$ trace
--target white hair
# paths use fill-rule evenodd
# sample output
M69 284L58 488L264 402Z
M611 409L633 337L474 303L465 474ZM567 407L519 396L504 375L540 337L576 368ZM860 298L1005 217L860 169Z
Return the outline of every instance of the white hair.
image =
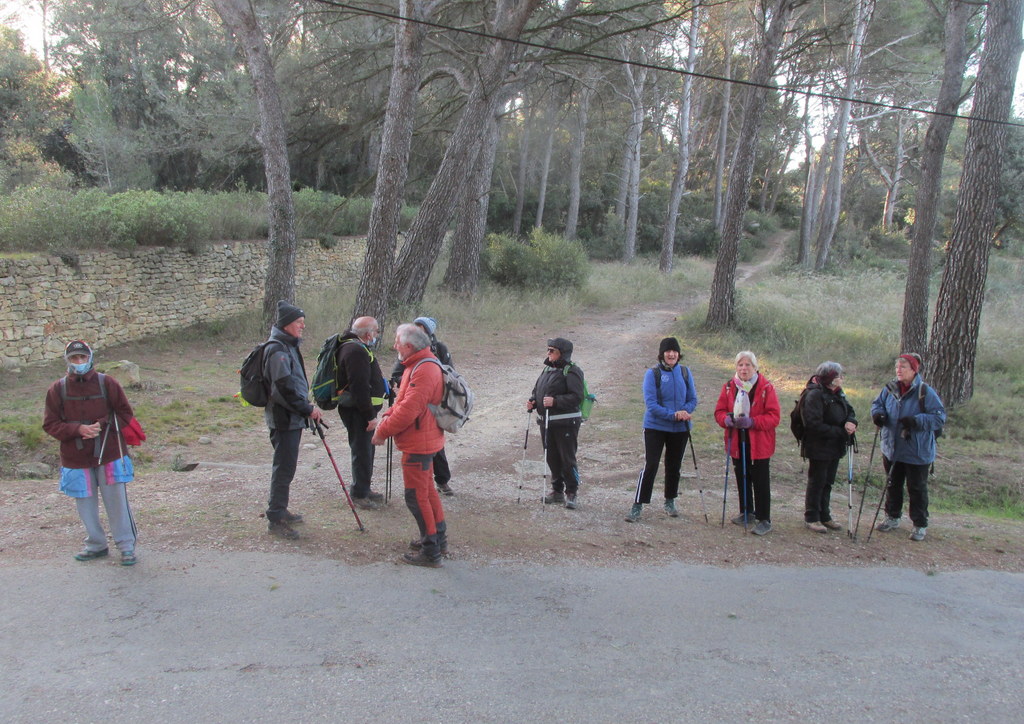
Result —
M403 344L410 344L416 352L430 346L430 341L429 337L426 333L418 324L406 323L398 326L396 330L396 336L399 342Z
M756 370L758 369L758 363L756 355L752 351L748 350L745 350L738 353L735 358L735 363L739 363L744 358L748 359Z

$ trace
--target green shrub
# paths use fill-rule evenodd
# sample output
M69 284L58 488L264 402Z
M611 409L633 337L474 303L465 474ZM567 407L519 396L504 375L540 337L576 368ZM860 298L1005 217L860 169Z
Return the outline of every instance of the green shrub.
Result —
M536 228L532 233L528 242L521 242L508 235L489 235L487 242L487 251L484 258L486 275L499 284L516 288L581 288L586 282L589 271L586 254L579 242L567 240L560 236Z

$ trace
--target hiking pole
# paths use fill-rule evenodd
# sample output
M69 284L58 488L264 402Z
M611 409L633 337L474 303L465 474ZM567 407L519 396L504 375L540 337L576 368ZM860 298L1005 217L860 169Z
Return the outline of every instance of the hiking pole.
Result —
M869 464L865 472L865 479L863 488L854 532L853 539L856 540L859 531L859 527L868 485L870 481L871 469L873 465L873 459L880 432L880 428L876 427L869 459Z
M876 510L873 521L865 543L869 543L874 529L883 503L887 493L892 483L892 476L895 462L891 462L887 471L886 484L883 489Z
M326 441L323 430L322 424L314 420L315 430L321 439L334 469L337 475L341 488L352 511L360 531L365 533L365 528L361 522L352 500L346 487L341 474L331 450Z
M727 433L726 446L726 455L725 466L722 511L721 527L724 528L726 513L729 469L731 459L731 431Z
M847 533L848 537L853 538L853 505L852 501L853 481L853 456L856 449L856 440L855 435L851 434L848 439L848 448L847 452L848 460L848 520Z
M706 523L709 523L709 521L700 475L694 448L692 431L691 429L689 442L695 473L697 479L702 510Z
M545 453L545 471L544 480L541 498L542 506L544 503L544 499L548 484L548 476L550 472L550 467L547 463L546 458L546 454L548 447L548 439L549 415L550 409L545 406L545 421L543 441L543 446Z
M748 473L746 457L746 452L748 443L745 434L745 430L741 430L739 439L740 443L740 455L742 464L743 482L743 509L744 531L747 532L748 526L749 512Z
M532 418L531 411L527 409L527 418L523 451L523 455L520 469L519 482L519 492L517 496L517 504L521 503L521 497L523 488L525 472L529 434Z
M390 502L392 483L392 474L393 442L393 438L389 437L386 444L387 452L385 490L385 503Z

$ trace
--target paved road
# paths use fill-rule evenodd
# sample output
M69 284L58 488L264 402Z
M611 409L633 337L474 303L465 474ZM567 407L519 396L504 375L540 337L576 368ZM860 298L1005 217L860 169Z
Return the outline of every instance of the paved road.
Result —
M387 564L356 568L303 556L232 553L219 555L146 555L134 569L120 568L111 559L82 564L71 561L0 565L3 600L0 715L5 722L396 722L628 722L776 720L1017 722L1024 707L1024 575L989 572L927 574L897 569L797 569L760 567L732 570L674 564L640 569L557 567L496 563L486 567L453 560L440 572Z

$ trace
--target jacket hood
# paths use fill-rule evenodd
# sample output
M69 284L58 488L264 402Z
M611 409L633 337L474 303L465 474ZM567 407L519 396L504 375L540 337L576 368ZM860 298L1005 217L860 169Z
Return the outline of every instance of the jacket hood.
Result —
M560 350L561 355L561 361L568 363L571 359L573 348L573 343L567 339L559 337L559 338L547 339L547 346Z

